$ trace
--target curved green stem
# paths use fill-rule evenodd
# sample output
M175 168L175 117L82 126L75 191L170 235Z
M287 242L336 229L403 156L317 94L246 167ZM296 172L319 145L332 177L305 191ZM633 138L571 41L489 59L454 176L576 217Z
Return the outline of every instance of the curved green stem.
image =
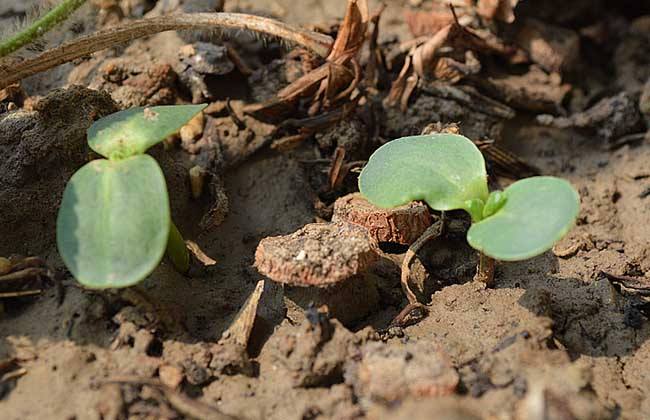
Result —
M37 39L56 26L63 22L79 8L87 0L64 0L59 5L18 33L0 43L0 57L4 57L16 51L24 46L33 42Z
M186 245L181 234L173 222L170 222L170 232L166 251L167 255L176 269L178 271L183 274L187 273L189 269L190 259Z

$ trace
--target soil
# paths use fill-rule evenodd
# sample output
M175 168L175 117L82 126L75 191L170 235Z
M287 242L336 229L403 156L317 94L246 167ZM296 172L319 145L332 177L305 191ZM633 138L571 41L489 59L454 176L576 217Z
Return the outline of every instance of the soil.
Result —
M264 101L310 68L291 49L274 40L260 40L249 34L163 33L68 64L30 78L0 100L0 255L41 256L55 273L37 297L0 299L0 410L2 419L238 418L243 419L650 419L650 288L631 288L604 275L632 276L647 285L650 278L650 137L646 134L650 120L650 7L633 2L604 0L539 7L523 0L512 24L490 22L513 40L529 18L537 31L559 26L580 51L564 52L565 40L550 40L554 60L543 54L530 68L493 55L482 62L482 71L495 77L488 88L469 77L458 85L422 84L411 97L406 112L382 103L401 67L401 61L375 89L378 94L341 121L310 131L288 150L273 143L286 130L243 114L244 105ZM330 223L334 200L356 191L356 170L350 166L334 189L328 174L332 156L344 149L347 162L364 161L375 148L389 139L419 133L431 123L458 123L461 133L475 140L489 140L545 174L567 178L581 194L581 213L575 228L551 251L525 262L497 264L494 288L472 282L477 256L464 240L468 219L451 212L443 235L425 245L411 267L411 278L429 314L411 326L395 327L390 322L408 303L400 287L400 263L412 239L380 244L379 260L363 277L373 283L368 301L337 306L339 320L329 316L324 306L293 303L290 289L267 279L254 268L256 250L264 238L291 234L311 223ZM140 285L128 290L100 292L82 289L65 269L55 247L55 215L67 178L90 158L84 131L97 119L128 106L210 102L203 135L172 141L151 151L161 164L169 185L173 216L181 231L217 263L182 276L166 261ZM344 16L347 1L226 0L224 10L251 12L327 31ZM388 49L412 38L403 11L430 11L435 5L430 1L391 1L381 17L378 42ZM222 2L190 0L115 0L116 6L137 16L182 8L194 11L214 11ZM74 19L76 33L90 32L119 17L86 5ZM198 164L206 171L207 183L200 198L193 198L187 170ZM211 65L193 69L182 46L199 40L195 53L210 52ZM9 0L0 5L0 24L23 15L27 2ZM448 92L461 92L478 92L492 101L464 101ZM259 303L247 308L260 280L265 280ZM243 345L231 327L244 317ZM54 43L73 35L69 27L51 38ZM347 250L327 242L334 257ZM531 91L522 80L529 71L533 75ZM505 185L513 180L494 177L494 184ZM237 64L237 55L253 74ZM527 38L538 33L524 27Z

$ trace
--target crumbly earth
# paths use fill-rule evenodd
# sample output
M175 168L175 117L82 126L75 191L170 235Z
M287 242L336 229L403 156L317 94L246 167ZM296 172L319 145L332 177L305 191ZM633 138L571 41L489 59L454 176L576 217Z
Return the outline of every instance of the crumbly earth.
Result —
M187 42L174 32L155 36L31 78L22 85L27 95L45 97L53 88L76 84L106 88L109 94L74 88L41 103L47 107L0 114L0 257L15 253L43 256L58 274L37 298L0 300L0 416L4 419L47 418L59 419L222 418L264 419L638 419L650 417L650 331L648 296L608 281L600 272L646 278L650 275L650 142L642 138L613 148L621 136L646 132L649 115L630 115L612 99L610 112L593 112L591 125L540 126L532 113L514 102L516 117L504 120L431 93L417 93L405 115L395 108L365 122L367 131L384 139L419 133L427 124L460 122L461 132L478 139L491 138L545 173L568 178L581 194L582 210L575 229L551 251L529 261L497 265L496 286L490 290L471 282L476 258L463 239L468 220L451 213L445 234L425 246L412 266L412 278L428 305L428 317L404 329L388 326L406 302L399 285L399 266L405 247L388 246L370 276L377 282L378 301L368 316L345 326L314 307L287 311L282 288L266 281L246 354L219 341L262 276L253 266L255 251L263 237L287 235L329 214L326 208L336 198L354 190L354 176L335 193L321 189L327 182L321 155L313 137L287 153L265 148L267 131L238 127L238 119L223 107L214 113L223 138L244 140L249 147L235 164L223 164L220 145L201 138L197 153L157 150L168 175L176 220L182 231L218 263L188 278L175 272L166 260L140 287L122 292L93 292L81 289L66 273L56 251L52 230L59 196L70 174L86 160L82 133L92 120L125 104L149 104L191 99L192 91L173 75L179 46ZM540 20L580 30L585 56L607 65L578 63L568 113L586 111L625 90L635 104L648 77L648 18L636 19L650 11L639 6L634 17L620 11L631 2L621 1L616 16L600 26L586 25L604 12L591 1L578 1L570 8L564 2L552 1L533 11ZM258 40L243 34L236 50L261 68L248 78L236 72L206 81L216 100L249 100L251 95L274 92L293 76L279 73L282 48L274 42L264 49ZM328 23L344 14L345 1L225 1L227 10L252 11L303 24ZM205 151L215 163L210 174L223 184L231 207L223 223L208 230L199 229L199 223L222 190L193 201L185 173ZM382 17L381 40L410 37L401 15L404 8L428 8L430 1L392 1ZM160 8L188 3L197 11L212 8L215 2L159 0ZM24 1L11 1L0 4L0 19L24 11ZM327 140L334 133L354 133L362 124L327 129L316 137ZM129 0L132 10L147 10L157 2ZM606 48L594 48L592 43L605 33L612 36ZM354 138L337 139L324 148L354 142ZM118 73L107 72L103 64L116 64ZM353 306L346 309L354 316L361 308ZM96 27L93 19L84 30Z

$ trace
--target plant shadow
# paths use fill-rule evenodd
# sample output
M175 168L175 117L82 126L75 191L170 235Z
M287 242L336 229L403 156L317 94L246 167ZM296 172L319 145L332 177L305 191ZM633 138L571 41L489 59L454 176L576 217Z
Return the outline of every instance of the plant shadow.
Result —
M561 274L567 270L562 267L572 261L560 261L550 251L531 260L517 263L504 263L500 265L497 274L497 288L522 288L526 290L519 300L519 304L538 316L549 317L553 322L553 335L561 347L565 347L572 359L584 355L595 357L619 357L632 354L650 337L650 324L643 313L643 302L638 296L622 294L608 279L597 276L593 278L583 278Z

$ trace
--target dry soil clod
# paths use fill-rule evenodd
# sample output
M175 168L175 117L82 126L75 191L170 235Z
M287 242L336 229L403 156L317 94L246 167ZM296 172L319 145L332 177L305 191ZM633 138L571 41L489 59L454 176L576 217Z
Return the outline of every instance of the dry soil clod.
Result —
M362 403L377 402L389 405L409 397L422 398L439 397L453 394L459 382L459 376L452 364L451 360L441 347L419 342L409 342L399 347L388 346L380 342L370 342L361 347L361 356L359 361L351 361L348 365L346 371L346 382L353 386L356 392L362 399Z
M352 223L363 227L369 232L370 236L378 242L391 242L405 245L409 245L416 241L432 223L432 218L428 208L423 202L413 202L406 205L390 209L384 209L377 207L370 203L359 193L353 193L340 198L334 204L333 222L343 222Z
M378 305L378 293L375 286L366 275L367 270L378 258L378 245L368 234L366 230L353 224L335 223L316 223L307 225L290 235L264 238L258 246L255 255L255 266L259 272L272 280L285 285L285 295L303 309L315 306L327 305L332 316L349 325L369 314Z

